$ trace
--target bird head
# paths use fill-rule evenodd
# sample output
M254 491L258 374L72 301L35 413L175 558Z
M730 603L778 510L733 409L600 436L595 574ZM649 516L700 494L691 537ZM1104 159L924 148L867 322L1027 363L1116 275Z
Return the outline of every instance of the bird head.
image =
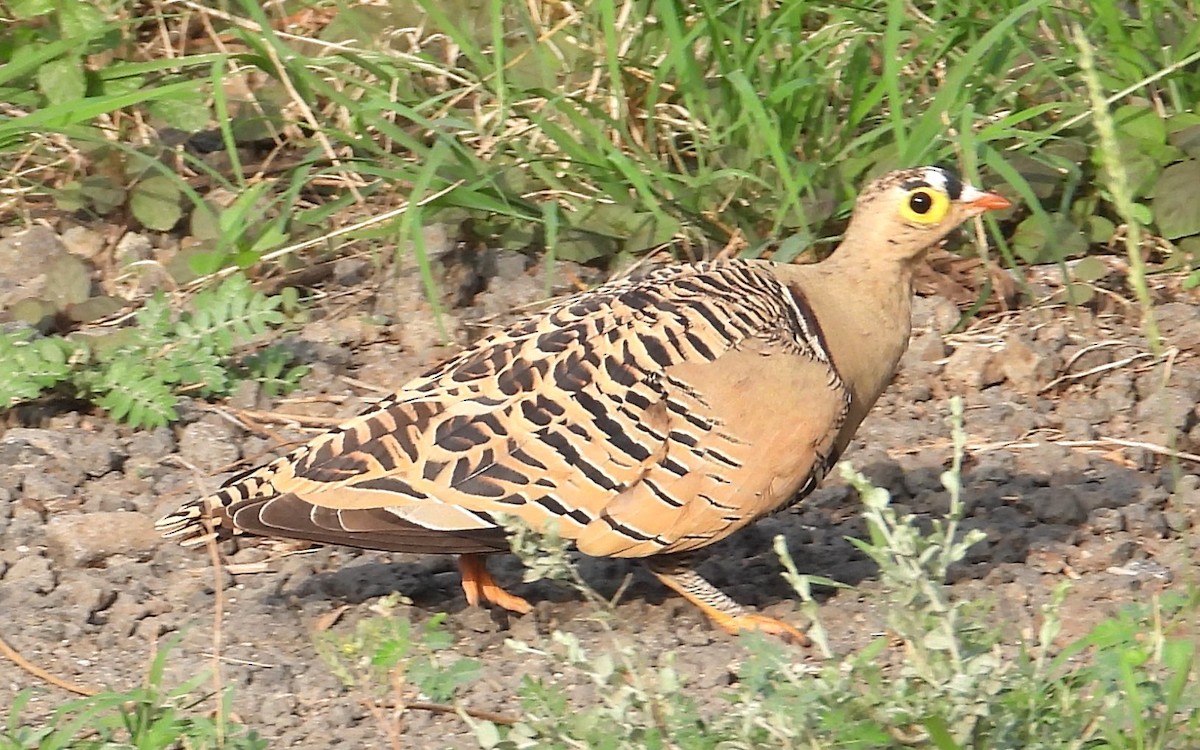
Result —
M871 183L859 194L843 244L877 248L878 252L901 259L917 258L966 220L990 210L998 210L1010 207L1012 203L1000 195L978 189L964 182L950 169L930 166L891 172Z

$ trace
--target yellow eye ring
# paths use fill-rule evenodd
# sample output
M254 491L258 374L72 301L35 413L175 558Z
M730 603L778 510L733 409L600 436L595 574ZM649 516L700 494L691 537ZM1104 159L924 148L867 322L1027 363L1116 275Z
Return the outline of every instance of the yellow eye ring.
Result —
M921 187L910 190L904 199L900 207L900 215L907 221L918 224L936 224L944 220L950 209L950 200L946 194L928 187Z

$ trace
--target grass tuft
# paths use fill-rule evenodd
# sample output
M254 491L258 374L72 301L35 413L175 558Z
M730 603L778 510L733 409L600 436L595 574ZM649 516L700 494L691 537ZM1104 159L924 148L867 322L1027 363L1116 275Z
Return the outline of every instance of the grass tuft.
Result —
M5 722L0 728L0 750L112 750L127 748L142 750L166 750L183 747L191 749L263 750L269 746L257 733L229 720L213 718L198 708L213 696L202 694L202 687L209 679L207 675L199 675L181 685L170 687L164 686L164 673L168 656L179 640L175 637L154 652L143 686L127 691L104 691L66 703L57 708L46 721L29 722L21 717L38 692L30 688L19 692L4 718ZM228 716L233 697L228 691L218 698L224 708L218 716Z

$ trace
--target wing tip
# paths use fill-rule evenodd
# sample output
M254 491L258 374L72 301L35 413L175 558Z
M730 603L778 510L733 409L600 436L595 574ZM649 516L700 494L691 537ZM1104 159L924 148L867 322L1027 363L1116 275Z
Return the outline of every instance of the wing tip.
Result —
M236 486L224 488L212 495L190 501L155 521L155 529L163 538L176 541L183 547L192 547L204 544L211 540L221 541L241 533L233 524L228 512L229 508L242 497Z

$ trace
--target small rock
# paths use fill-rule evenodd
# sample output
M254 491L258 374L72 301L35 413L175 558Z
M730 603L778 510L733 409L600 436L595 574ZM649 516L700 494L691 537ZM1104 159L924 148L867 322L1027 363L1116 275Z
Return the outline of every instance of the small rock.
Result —
M1039 543L1031 546L1026 558L1026 564L1036 571L1044 574L1055 575L1061 574L1066 567L1066 562L1061 551L1054 546Z
M43 513L44 506L40 503L18 503L14 510L12 519L8 522L4 542L5 546L19 547L24 546L30 547L43 544L45 528Z
M983 539L970 547L967 551L964 562L970 565L992 562L993 557L991 546L987 539ZM969 526L965 522L962 526L963 532L968 531L974 528L980 528L981 524L976 523Z
M47 558L39 555L26 555L19 558L7 569L4 579L5 585L14 584L27 591L39 594L47 594L54 590L57 582L55 574Z
M930 401L933 397L933 392L931 386L926 382L918 382L908 385L903 392L903 396L905 400L913 403L922 403Z
M65 589L71 602L85 613L84 619L111 606L116 598L116 592L112 586L95 574L85 571L73 570L65 573L60 584L60 589Z
M1200 475L1192 474L1186 474L1179 477L1172 490L1172 504L1178 507L1200 511ZM0 497L0 502L4 498Z
M496 620L488 609L481 607L469 607L458 615L456 621L456 626L461 629L458 631L470 634L468 640L474 639L477 634L483 633L494 632L497 628Z
M261 715L265 717L276 717L289 716L296 712L298 705L298 701L295 695L287 692L279 692L267 697L258 707Z
M1088 522L1093 531L1097 533L1108 534L1124 531L1125 527L1123 516L1119 510L1112 508L1099 507L1092 511L1088 518Z
M1166 487L1159 484L1149 484L1141 486L1137 493L1138 502L1148 508L1155 509L1165 509L1170 499L1170 493Z
M950 352L949 348L941 335L935 332L927 332L914 338L911 342L902 359L900 369L903 371L915 366L920 363L930 363L945 359Z
M1087 440L1096 439L1098 432L1094 422L1088 419L1075 416L1067 416L1062 421L1062 431L1065 437L1075 440Z
M1024 563L1028 549L1028 542L1023 530L1017 530L1005 534L994 542L990 548L992 560L997 563Z
M70 435L68 446L72 463L80 469L88 477L99 477L120 467L126 456L115 434L108 432L100 433L85 431L77 431Z
M1173 573L1167 568L1155 560L1147 559L1143 560L1132 560L1122 565L1110 567L1106 571L1114 575L1127 576L1145 582L1163 582L1168 583L1173 580Z
M261 390L261 386L258 382L250 380L242 380L237 383L232 394L229 399L229 405L234 408L251 410L258 409L260 405Z
M212 472L234 463L240 458L240 453L234 427L216 415L209 415L183 428L179 443L179 454L186 461L204 471Z
M1040 544L1044 546L1050 544L1059 544L1072 545L1076 543L1080 535L1079 525L1071 525L1048 523L1032 525L1027 532L1031 547Z
M912 348L916 357L923 361L934 361L942 359L948 355L950 350L945 341L941 336L935 333L931 333L919 338L914 344Z
M24 495L32 499L47 500L70 496L72 488L79 486L86 476L82 464L73 457L68 437L69 430L58 430L23 428L11 428L0 439L0 465L7 465L11 470L0 473L0 485L7 479L20 477Z
M998 533L1005 533L1016 530L1021 530L1034 524L1034 520L1029 515L1009 505L1001 505L992 509L985 517L989 525L989 534Z
M377 288L372 313L379 321L399 323L402 327L402 342L405 348L423 362L432 360L444 345L451 330L447 325L448 321L434 314L434 309L429 303L424 283L415 265L406 261L390 269Z
M518 252L507 250L501 250L496 252L495 261L496 276L489 281L487 288L476 299L480 313L485 316L502 315L510 314L522 306L545 297L545 279L543 275L529 272L530 262L528 256Z
M159 617L151 616L140 620L133 626L133 631L132 635L134 639L144 642L155 642L173 629L170 624L165 618Z
M43 454L57 458L70 456L67 436L58 430L14 427L5 431L0 440L0 445L7 446L18 446L22 444L36 449Z
M1169 337L1181 329L1200 321L1200 309L1191 304L1180 302L1169 302L1156 305L1154 309L1155 319L1161 333L1165 336Z
M4 269L0 276L0 311L6 310L15 302L23 298L40 296L44 286L47 272L58 259L65 256L65 250L54 230L39 225L0 240L0 268Z
M1053 488L1043 488L1032 492L1026 497L1026 501L1040 521L1051 524L1072 525L1080 523L1086 519L1087 515L1072 487L1057 487Z
M1110 414L1120 414L1132 409L1135 400L1134 379L1130 373L1123 371L1118 371L1106 375L1092 393L1092 398L1105 406Z
M165 600L151 599L142 587L125 585L121 587L116 598L101 616L109 626L126 636L134 634L138 622L146 618L163 614L170 606Z
M86 483L78 494L85 499L82 508L85 512L147 511L153 508L155 500L146 481L133 475L111 472L103 477Z
M111 556L119 554L142 560L149 559L162 542L150 518L139 513L119 512L95 513L53 516L46 525L46 544L48 553L61 567L82 567L95 566Z
M335 261L333 271L336 284L349 287L355 286L367 279L372 270L372 262L366 258L358 257L344 257Z
M1074 347L1070 350L1062 351L1063 356L1071 361L1071 372L1078 374L1106 365L1114 361L1115 348L1106 346L1107 347L1093 348L1078 354L1085 347ZM1100 378L1099 374L1088 377L1096 379ZM1097 380L1088 380L1084 382L1093 383Z
M923 492L939 492L944 490L941 480L942 469L938 467L917 467L903 475L903 488L910 497L916 497Z
M118 242L115 249L116 258L121 265L126 266L136 262L152 259L154 249L150 239L145 235L128 231Z
M1138 550L1138 545L1134 540L1124 540L1116 541L1105 549L1105 557L1109 565L1118 565L1130 561Z
M1168 337L1171 344L1183 351L1200 351L1200 320L1193 320L1172 333Z
M1059 400L1058 412L1061 416L1064 425L1073 420L1081 420L1092 423L1101 424L1107 421L1112 415L1111 409L1104 401L1097 399L1091 389L1081 388L1073 388L1062 394Z
M71 253L90 260L95 258L104 248L104 239L101 234L85 227L77 226L66 229L61 235L60 239L66 250Z
M884 452L880 451L877 456L877 460L867 461L864 457L865 451L856 454L856 463L862 467L861 471L869 479L873 485L887 490L894 495L905 491L905 472L900 463L891 458ZM874 454L871 458L876 458Z
M1192 527L1192 518L1190 514L1182 511L1167 511L1164 516L1168 526L1172 531L1178 532L1182 532L1186 531Z
M260 563L269 559L271 555L268 549L262 546L249 546L239 549L227 558L229 562L240 565L244 565Z
M1117 565L1122 565L1131 560L1138 551L1138 544L1123 533L1118 538L1106 539L1093 539L1069 551L1067 562L1074 571L1081 574L1100 572Z
M939 333L946 333L953 329L959 322L961 314L955 302L940 296L918 297L913 301L913 325L915 329L924 328L929 328Z
M495 254L494 262L495 266L495 277L501 281L508 283L526 277L530 266L530 258L526 254L511 250L498 250Z
M1012 475L1014 461L1012 455L1005 451L997 451L983 454L975 465L967 471L967 481L974 483L993 483L999 485L1009 481Z
M31 500L45 501L71 497L73 493L75 485L47 473L35 471L26 472L22 486L22 496Z
M972 390L977 390L999 384L1005 379L997 356L984 346L973 344L964 344L956 349L947 360L945 368L945 376Z
M1187 422L1196 404L1194 399L1184 389L1175 387L1165 387L1152 392L1140 402L1135 411L1135 418L1152 429L1168 428L1171 432L1181 430Z
M1142 371L1133 379L1133 387L1136 399L1139 403L1148 399L1162 388L1165 380L1165 377L1161 367L1155 367Z
M1151 536L1159 538L1164 538L1169 534L1170 528L1164 513L1139 503L1127 506L1122 511L1125 521L1126 528L1132 533L1141 537Z
M1006 338L1005 347L999 355L999 370L1012 385L1023 393L1036 394L1040 387L1052 379L1055 368L1054 358L1040 354L1032 347L1015 335L1011 335Z
M1052 322L1042 326L1038 330L1036 338L1037 342L1046 345L1050 350L1055 351L1060 350L1069 343L1071 337L1066 328L1062 323L1056 323Z
M704 623L698 627L685 627L676 632L681 643L688 646L707 647L716 641L714 631ZM728 673L721 669L715 680L728 680ZM785 617L792 613L788 612Z
M176 441L172 430L168 428L159 428L149 431L139 431L130 438L127 445L127 458L123 466L125 473L140 477L160 475L166 471L160 461L165 457L176 452Z

